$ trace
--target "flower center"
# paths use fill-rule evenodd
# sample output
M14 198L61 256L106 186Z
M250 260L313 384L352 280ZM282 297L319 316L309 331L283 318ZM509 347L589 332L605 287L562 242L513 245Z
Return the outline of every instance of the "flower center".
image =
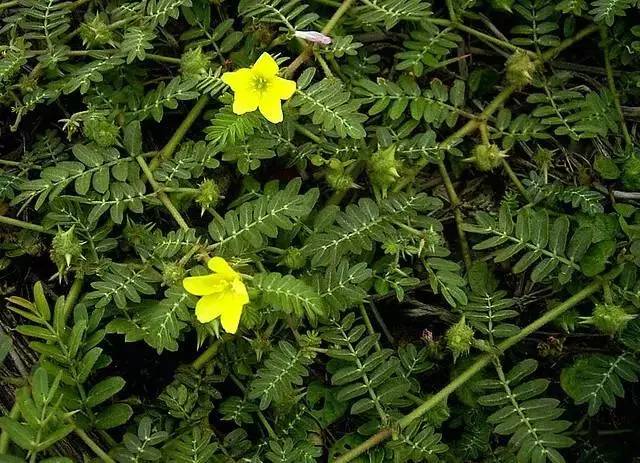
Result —
M267 89L269 85L269 79L268 79L263 76L258 74L259 75L254 75L253 80L253 88L259 92L265 92Z

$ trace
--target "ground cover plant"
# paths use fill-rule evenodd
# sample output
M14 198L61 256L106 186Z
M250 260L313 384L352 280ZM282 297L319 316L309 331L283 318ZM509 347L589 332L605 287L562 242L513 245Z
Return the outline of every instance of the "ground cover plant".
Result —
M634 0L240 0L174 0L112 1L4 0L0 5L0 347L1 373L0 462L282 462L631 462L637 455L637 383L640 370L640 280L640 159L636 131L640 93L640 4Z

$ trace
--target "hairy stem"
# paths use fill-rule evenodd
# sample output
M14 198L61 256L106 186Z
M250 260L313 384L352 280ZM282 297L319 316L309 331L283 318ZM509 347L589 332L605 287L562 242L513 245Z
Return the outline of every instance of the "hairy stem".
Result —
M162 160L170 159L173 154L184 137L192 125L202 112L209 101L209 95L202 95L176 130L170 139L158 154L151 161L149 165L151 171L155 170Z
M139 156L135 158L141 167L149 183L157 194L158 198L172 216L181 229L185 231L189 230L190 228L180 213L173 204L170 199L159 184L155 180L149 166L143 158Z
M225 336L221 338L216 340L204 351L191 363L191 367L197 370L202 369L210 360L214 358L218 351L222 346L225 342L231 338L231 336Z
M461 202L456 192L443 160L439 161L438 164L440 175L443 181L450 201L451 207L453 211L456 224L456 228L460 243L459 244L465 266L468 270L471 267L472 263L471 253L464 229L463 230L464 219L460 207Z
M493 361L495 356L503 353L540 328L602 288L602 279L588 285L578 292L525 327L517 334L505 340L496 346L496 352L491 354L482 354L465 370L442 389L428 399L410 413L399 419L397 423L401 428L405 428L413 421L421 417L440 403ZM347 463L391 437L392 429L384 428L361 444L336 459L332 463ZM620 270L616 269L608 274L607 279L617 276Z
M117 462L113 459L97 445L95 441L83 430L75 426L74 433L105 463L115 463Z
M486 120L496 111L503 106L508 99L519 87L511 85L504 88L489 104L482 112L479 118L470 120L459 129L439 144L443 150L447 150L456 144L463 138L477 129L481 121ZM555 58L562 51L591 34L598 30L598 25L592 25L579 32L574 36L561 42L558 46L542 54L538 66L545 62ZM402 181L398 182L394 188L394 191L398 191L411 184L419 173L429 162L427 159L421 159L411 170L407 172Z
M10 438L9 433L5 431L0 434L0 455L5 455L7 454L10 442ZM16 419L20 416L20 410L16 401L14 403L9 413L9 418Z
M533 57L537 57L535 53L517 46L509 42L485 33L456 21L439 18L425 18L423 21L447 27L451 27L475 37L485 42L505 48L512 51L517 51L525 53Z
M609 88L613 98L617 113L619 117L623 135L625 142L627 148L631 148L633 144L632 140L627 128L621 106L619 94L616 89L610 58L610 54L608 46L606 42L607 38L607 29L604 27L600 27L600 34L604 56L605 67Z
M503 158L502 161L502 165L505 171L522 196L528 201L528 195L526 190L523 185L520 181L511 167L507 160Z
M48 230L46 230L43 226L36 224L31 223L8 217L0 215L0 224L3 224L21 228L26 229L32 230L40 233L55 234L55 232Z

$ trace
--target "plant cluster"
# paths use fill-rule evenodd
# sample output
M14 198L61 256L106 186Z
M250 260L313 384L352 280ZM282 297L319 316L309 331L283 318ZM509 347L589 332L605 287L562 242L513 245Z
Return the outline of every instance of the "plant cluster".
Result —
M173 0L4 0L0 7L0 293L3 298L0 350L6 410L0 418L0 462L177 462L181 463L444 462L544 463L632 461L636 434L633 390L640 373L640 149L635 130L640 94L640 18L637 0Z

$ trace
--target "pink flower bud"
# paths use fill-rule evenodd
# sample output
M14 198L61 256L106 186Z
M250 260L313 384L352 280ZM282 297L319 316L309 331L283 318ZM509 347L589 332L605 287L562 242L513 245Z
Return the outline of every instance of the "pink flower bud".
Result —
M332 40L329 36L317 31L295 31L295 37L311 42L326 45L331 44Z

